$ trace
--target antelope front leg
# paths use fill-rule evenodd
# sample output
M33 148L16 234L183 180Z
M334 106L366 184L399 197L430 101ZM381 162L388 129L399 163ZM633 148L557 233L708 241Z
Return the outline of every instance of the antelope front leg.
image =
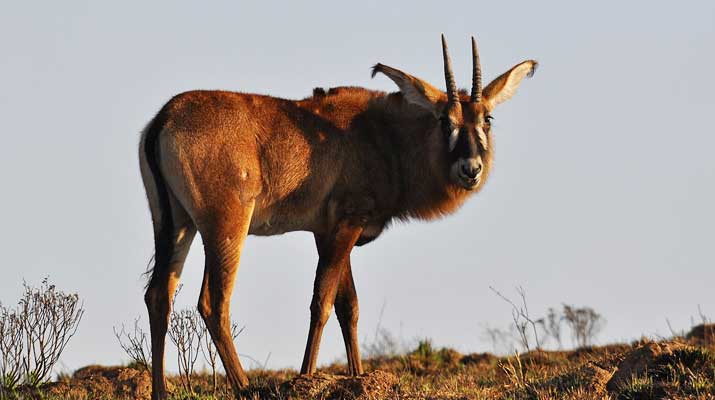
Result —
M318 246L319 259L314 286L314 290L310 308L311 313L310 327L301 373L309 375L315 372L321 336L324 326L328 319L335 301L339 282L352 248L362 232L362 227L353 225L347 221L341 221L330 236L326 238L316 236L316 242Z
M350 259L348 258L343 269L338 287L335 303L335 311L341 328L346 349L348 364L348 373L352 376L357 376L363 373L361 362L357 333L357 325L359 314L358 300L351 269Z

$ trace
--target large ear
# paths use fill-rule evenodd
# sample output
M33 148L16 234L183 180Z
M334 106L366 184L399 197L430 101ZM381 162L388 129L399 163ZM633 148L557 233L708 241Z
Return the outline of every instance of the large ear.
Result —
M496 105L508 100L513 96L523 79L527 76L532 77L538 64L535 60L528 60L518 64L491 82L483 91L483 102L492 110Z
M379 72L384 74L392 80L398 86L406 101L410 103L421 107L433 113L437 112L437 103L447 101L447 96L445 93L424 81L394 68L378 63L372 68L372 78Z

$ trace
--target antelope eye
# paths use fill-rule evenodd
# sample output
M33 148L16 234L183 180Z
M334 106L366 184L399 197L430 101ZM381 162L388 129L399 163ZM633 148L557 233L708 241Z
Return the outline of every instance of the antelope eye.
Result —
M487 115L486 117L485 115L485 122L490 123L494 119L491 115Z

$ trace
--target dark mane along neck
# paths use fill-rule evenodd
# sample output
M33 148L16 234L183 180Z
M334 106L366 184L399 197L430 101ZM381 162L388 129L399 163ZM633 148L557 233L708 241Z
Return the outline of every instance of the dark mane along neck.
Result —
M373 105L380 109L387 126L387 134L395 136L390 145L395 147L392 152L399 167L399 199L394 211L393 217L401 219L415 218L424 219L432 219L454 213L475 190L467 191L449 182L449 166L446 144L438 128L438 120L431 114L404 102L401 93L391 93Z
M347 135L346 139L351 143L347 154L350 161L342 167L342 172L355 187L365 187L377 203L379 218L386 222L393 218L404 219L412 218L432 219L454 213L476 189L468 191L451 183L449 176L450 165L446 141L433 114L417 106L405 102L400 92L388 94L361 88L346 87L315 91L313 96L297 102L298 106L319 118L328 121ZM482 183L486 177L491 163L491 151L486 155Z

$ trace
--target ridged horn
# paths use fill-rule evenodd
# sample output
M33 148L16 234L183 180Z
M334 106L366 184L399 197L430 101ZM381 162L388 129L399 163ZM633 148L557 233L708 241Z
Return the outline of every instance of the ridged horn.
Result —
M481 69L479 56L477 46L477 44L475 39L472 35L471 39L472 45L473 69L472 86L470 102L477 103L481 101L482 93L482 86Z
M448 98L448 103L456 103L458 98L457 94L457 90L452 69L451 62L448 52L448 48L444 34L441 35L443 54L445 79Z

